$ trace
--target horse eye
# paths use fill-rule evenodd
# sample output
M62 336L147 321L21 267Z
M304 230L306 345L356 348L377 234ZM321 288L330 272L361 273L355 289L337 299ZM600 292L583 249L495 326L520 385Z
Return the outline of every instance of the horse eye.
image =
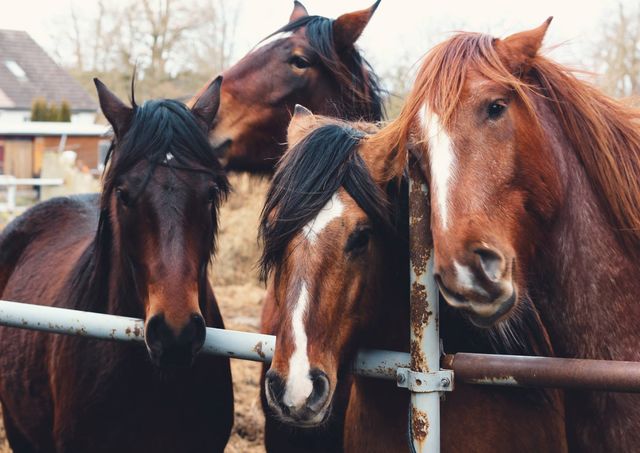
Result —
M214 185L209 187L208 192L208 197L207 199L209 203L210 203L214 202L217 198L219 193L218 185Z
M116 196L119 201L125 206L129 206L130 200L129 193L124 189L120 188L116 188L115 191Z
M497 119L502 116L502 115L506 109L506 104L502 101L496 101L489 104L487 108L487 112L489 119L493 120Z
M372 230L367 228L357 230L353 233L351 235L348 240L345 248L347 252L351 252L351 253L360 251L365 248L368 244L371 236Z
M295 55L289 60L289 64L293 66L298 69L305 69L311 66L311 64L309 61L302 57L297 55Z

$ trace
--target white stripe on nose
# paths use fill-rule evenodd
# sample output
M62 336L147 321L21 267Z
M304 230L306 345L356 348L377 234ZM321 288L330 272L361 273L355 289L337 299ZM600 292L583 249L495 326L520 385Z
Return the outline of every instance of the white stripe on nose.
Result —
M435 113L427 111L426 105L420 111L420 117L425 135L428 139L431 176L433 184L432 190L434 190L437 202L437 213L444 231L448 228L449 194L449 188L454 176L455 166L455 158L451 139L446 132L438 117Z
M303 406L314 388L309 374L310 368L310 364L307 352L307 338L304 321L309 300L309 296L305 281L303 281L300 290L299 296L293 311L291 323L293 332L294 350L289 361L289 372L285 388L285 393L283 399L284 404L290 407L299 408Z
M314 244L321 231L333 220L341 216L344 210L344 205L340 199L337 191L332 197L318 213L316 217L303 227L303 234L311 244Z

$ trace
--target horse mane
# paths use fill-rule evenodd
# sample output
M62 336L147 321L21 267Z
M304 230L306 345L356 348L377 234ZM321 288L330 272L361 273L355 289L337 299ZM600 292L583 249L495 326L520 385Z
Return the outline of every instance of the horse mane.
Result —
M111 196L119 183L119 177L129 171L140 162L146 161L148 171L139 193L131 195L135 199L151 179L156 168L161 164L175 171L182 170L212 173L218 190L213 202L212 216L213 222L213 237L217 237L219 206L230 190L228 179L209 141L206 133L188 108L178 101L165 99L148 101L139 107L132 98L133 112L131 125L122 139L114 138L105 159L105 172L103 176L103 187L99 203L99 219L95 237L83 253L71 274L71 295L78 303L77 308L92 311L106 311L108 302L110 269L120 264L129 267L122 275L127 281L117 287L121 297L133 297L129 290L136 287L131 270L134 264L127 259L124 263L112 263L112 255L117 245L113 234L110 207ZM215 241L212 241L208 257L215 252Z
M271 270L283 261L286 248L295 235L301 231L306 224L312 220L338 190L342 186L372 221L374 228L381 229L393 228L387 195L374 181L365 162L357 151L360 142L366 134L344 123L321 126L311 132L288 151L278 165L266 198L266 202L261 215L260 236L264 245L260 263L262 279L266 279Z
M342 96L340 108L341 117L346 118L361 119L371 122L381 121L385 115L382 97L383 91L378 77L368 62L361 54L356 46L350 47L339 53L335 49L333 37L333 20L322 16L313 15L302 17L280 28L264 39L268 39L280 33L294 32L302 27L306 27L306 36L311 48L319 57L323 65L337 80L342 90Z
M382 132L399 149L403 149L416 135L416 120L425 104L438 115L445 126L450 121L462 94L467 72L472 69L489 79L510 88L531 113L533 118L538 118L535 101L542 99L546 101L583 168L617 237L624 246L638 251L640 241L640 111L611 98L592 85L576 77L571 70L539 54L528 63L528 70L524 77L513 74L501 59L495 45L496 40L490 36L477 33L459 33L433 48L425 58L411 93L398 118Z

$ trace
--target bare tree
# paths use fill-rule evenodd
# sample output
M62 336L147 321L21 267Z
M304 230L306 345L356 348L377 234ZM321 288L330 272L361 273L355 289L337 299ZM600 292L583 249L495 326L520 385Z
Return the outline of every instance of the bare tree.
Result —
M597 41L594 54L596 72L602 75L597 81L605 91L614 97L623 97L636 96L640 94L640 7L627 5L620 2L617 6L617 12L604 25L601 38Z
M190 95L207 80L226 67L230 62L239 7L237 2L232 6L222 0L130 0L119 6L103 0L99 0L95 17L83 17L72 8L70 16L60 23L55 41L58 47L66 48L68 53L58 48L55 54L62 64L68 66L77 77L89 87L91 76L96 74L121 94L125 94L135 66L139 81L137 90L143 97L152 96L180 97Z

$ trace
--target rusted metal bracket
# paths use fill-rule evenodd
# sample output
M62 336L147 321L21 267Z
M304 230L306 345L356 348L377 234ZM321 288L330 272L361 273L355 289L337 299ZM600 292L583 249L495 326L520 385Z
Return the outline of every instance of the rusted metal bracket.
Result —
M453 391L454 387L454 373L450 370L442 370L434 372L430 372L426 373L413 371L407 368L398 368L396 376L397 387L405 388L414 393L423 393Z

